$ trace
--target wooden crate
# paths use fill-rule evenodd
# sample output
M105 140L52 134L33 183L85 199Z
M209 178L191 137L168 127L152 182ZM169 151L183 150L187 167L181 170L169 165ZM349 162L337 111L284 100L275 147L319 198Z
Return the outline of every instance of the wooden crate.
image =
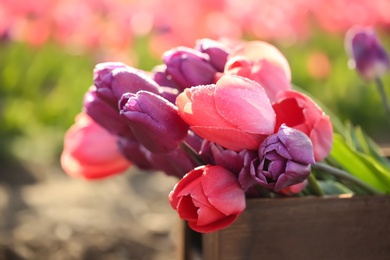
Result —
M285 198L281 199L255 199L247 200L247 207L243 214L230 226L220 231L208 234L201 235L186 229L187 241L182 259L191 260L201 259L206 260L249 260L253 259L280 260L292 259L296 260L337 259L347 260L374 259L390 259L390 196L359 196L351 198L331 197L322 198L318 197ZM203 242L201 246L197 242L201 236Z

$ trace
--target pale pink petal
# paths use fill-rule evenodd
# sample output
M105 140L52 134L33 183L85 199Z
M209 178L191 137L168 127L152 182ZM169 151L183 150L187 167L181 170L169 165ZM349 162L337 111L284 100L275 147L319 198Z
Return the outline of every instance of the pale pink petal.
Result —
M226 215L238 214L242 212L246 207L245 202L245 193L241 188L235 175L226 169L219 166L215 166L212 171L205 170L202 180L202 185L204 192L210 203L212 205L217 209Z
M283 70L289 82L291 79L291 70L288 62L284 55L274 46L266 42L260 41L252 41L250 42L245 42L238 46L232 51L228 57L228 61L233 57L238 56L242 56L246 57L255 62L262 60L267 60L279 67ZM225 68L229 66L228 62L225 67Z
M80 177L88 179L102 178L111 175L120 173L127 169L131 164L119 151L116 142L116 137L111 134L99 125L93 121L90 117L83 113L80 113L76 118L76 123L66 132L64 139L64 146L60 160L63 170L69 175L75 177Z
M187 89L177 96L176 102L179 112L181 116L187 123L191 125L204 126L210 126L208 125L218 126L233 127L233 125L228 122L221 117L216 109L214 99L215 85L207 85L203 86L192 87L191 89Z
M330 120L328 116L324 116L318 120L315 124L309 136L313 144L314 151L314 155L315 159L317 162L323 160L329 153L331 151L333 139L333 128Z
M253 81L251 81L239 76L229 75L225 75L219 79L216 85L215 98L215 105L220 115L239 129L246 132L256 134L269 134L273 133L276 119L275 117L275 113L267 96L264 90L260 85Z
M265 90L269 98L272 102L276 100L276 96L278 92L283 91L290 90L291 88L290 80L287 77L285 73L281 68L276 66L268 60L263 60L256 63L252 68L251 74L247 77L259 83Z

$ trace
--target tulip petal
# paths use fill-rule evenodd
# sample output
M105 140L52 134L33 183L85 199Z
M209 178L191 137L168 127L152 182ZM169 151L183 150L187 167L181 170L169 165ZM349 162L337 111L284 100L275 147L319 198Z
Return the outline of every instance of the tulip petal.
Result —
M191 125L204 126L211 126L209 125L220 126L233 127L233 125L228 122L221 117L216 109L214 98L215 85L207 85L203 86L199 86L191 88L186 90L177 97L176 103L179 110L180 115Z
M181 198L178 201L177 208L180 218L184 219L188 221L192 221L197 220L198 216L197 210L198 212L198 207L195 206L190 195L186 195L188 196L179 197Z
M197 223L197 221L189 221L188 224L190 227L192 229L198 232L204 233L208 233L217 231L229 225L235 221L237 219L238 215L232 215L228 216L225 216L225 218L220 220L220 221L208 224L209 225L199 226Z
M281 68L284 72L286 76L289 81L291 80L291 70L288 62L284 55L274 46L266 42L260 41L252 41L250 42L246 42L238 46L234 49L232 51L228 57L228 61L233 57L238 56L242 56L246 57L250 59L254 62L261 60L267 60L271 62ZM227 62L225 69L229 65Z
M295 129L287 127L283 124L279 130L280 134L278 136L280 140L284 145L285 149L286 147L290 158L286 157L287 159L294 158L294 161L305 164L311 164L315 163L313 155L313 147L312 143L310 139L307 135L300 131L296 131Z
M198 217L197 221L197 225L200 226L206 225L211 223L220 221L222 219L226 218L226 215L222 213L222 212L215 208L208 207L202 206L204 207L200 207L197 212Z
M170 193L169 196L170 203L173 208L177 210L178 205L180 201L181 196L187 195L190 193L189 192L186 188L189 184L195 181L202 176L202 170L198 168L196 168L187 174L178 182Z
M87 114L81 113L76 117L76 122L67 132L64 139L64 148L60 159L63 170L69 175L73 177L81 177L87 179L96 179L120 173L127 169L130 165L130 162L125 159L121 153L120 153L116 144L116 136L111 134L95 122Z
M257 82L264 87L265 91L266 91L267 95L271 101L275 101L278 92L283 91L290 90L291 88L290 80L287 77L285 73L281 68L276 66L268 60L261 60L254 65L252 69L251 74L248 78Z
M219 166L214 166L212 172L205 170L202 181L202 185L204 193L208 199L211 205L226 215L237 214L241 212L245 209L245 195L238 182L234 174L224 168Z
M333 139L333 128L330 120L328 116L324 116L319 120L316 123L313 128L313 129L310 134L310 139L312 140L313 146L317 148L315 149L314 150L314 155L315 159L317 162L323 160L329 153L331 151Z
M216 84L215 97L215 104L219 114L227 121L231 123L241 130L249 133L258 134L270 134L274 132L275 118L275 113L267 96L263 88L258 83L246 79L242 77L230 75L221 77Z
M179 115L176 107L170 102L159 96L147 91L140 91L136 94L126 93L122 98L119 105L121 114L129 125L135 137L149 150L155 153L166 153L175 150L187 135L188 130L188 126ZM160 137L164 135L164 139Z
M279 129L282 124L285 124L290 127L303 124L305 123L305 118L301 108L298 103L296 99L292 98L287 98L285 99L274 104L273 103L273 108L276 114L276 118L275 131ZM310 133L307 130L306 134Z
M244 149L252 150L256 150L259 146L262 141L268 136L264 135L252 135L233 128L213 127L191 126L190 128L197 134L208 140L216 143L228 149L236 151L240 151Z
M279 177L275 185L274 191L278 192L282 190L284 188L295 184L300 183L307 179L311 171L311 166L309 165L305 165L297 163L293 161L288 161L287 164L286 168L286 172Z

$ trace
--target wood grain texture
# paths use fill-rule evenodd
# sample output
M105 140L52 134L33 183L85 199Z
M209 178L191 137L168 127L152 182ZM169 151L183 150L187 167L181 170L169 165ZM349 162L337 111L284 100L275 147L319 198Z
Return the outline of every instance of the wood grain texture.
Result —
M314 197L275 199L257 199L247 200L247 208L232 225L220 231L203 235L203 260L238 260L265 259L270 260L275 259L279 260L298 259L302 260L329 259L355 260L364 259L390 259L390 196L362 196L350 198L320 198Z

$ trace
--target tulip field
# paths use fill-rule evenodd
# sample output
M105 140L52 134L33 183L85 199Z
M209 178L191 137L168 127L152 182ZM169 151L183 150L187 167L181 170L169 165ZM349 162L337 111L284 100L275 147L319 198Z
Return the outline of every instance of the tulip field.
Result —
M106 93L105 73L117 71L113 78L129 68L135 71L131 76L148 91L137 95L137 103L145 99L146 106L177 128L152 131L145 136L147 127L132 131L146 148L154 153L170 151L186 137L188 124L214 142L221 141L215 132L209 132L188 114L189 104L199 118L207 118L211 114L209 95L200 91L199 97L185 89L194 85L206 85L212 83L219 87L229 88L231 80L244 89L250 89L251 84L230 74L252 78L240 57L248 55L250 47L241 51L230 51L222 54L208 52L207 45L218 42L232 49L241 43L262 41L276 47L285 61L277 55L273 56L282 69L263 66L272 77L255 79L265 85L273 83L281 89L290 87L312 98L326 114L331 120L321 123L321 134L327 138L338 124L360 127L380 145L390 145L390 124L375 82L351 66L346 39L347 31L354 26L372 28L386 52L390 53L390 1L350 0L291 1L287 0L250 0L245 2L238 0L143 1L103 0L72 1L64 0L0 0L0 164L5 167L0 172L0 259L42 259L45 250L54 259L172 259L177 248L177 215L169 205L168 194L176 182L172 176L181 176L176 167L158 167L171 158L159 157L144 152L137 167L123 158L112 164L118 152L112 136L94 135L87 129L78 135L69 130L75 122L97 122L100 126L87 124L91 128L102 126L122 138L125 132L110 113L103 111L94 98L104 96L109 104L114 97ZM254 92L240 99L231 94L214 102L221 102L223 110L237 106L236 110L229 112L233 119L226 124L234 124L235 118L246 118L245 111L256 111L241 104L249 101L264 100L267 95L267 105L255 120L269 123L256 127L268 135L274 132L274 121L291 115L268 116L278 109L293 109L281 101L272 107L270 101L276 103L276 89L266 93ZM74 141L82 135L88 136L81 145L97 149L104 146L112 156L96 168L108 170L104 176L97 174L94 168L75 171L71 154L62 154L67 133ZM142 109L130 102L134 96L121 97L115 95L114 108L130 121L152 124L133 117L132 112ZM183 53L196 61L188 69L189 78L184 79L169 65ZM314 154L302 160L305 165L324 159L331 150L330 144L322 140L314 148ZM223 141L223 146L236 151L259 146L250 134L248 139L242 138L244 145L231 140ZM118 145L127 159L135 157L129 139L118 138ZM380 74L386 96L390 99L390 71ZM155 85L168 86L173 78L181 94L156 88ZM119 171L127 173L110 179L88 182L76 178L98 179ZM48 236L60 254L40 243L39 237ZM172 177L140 171L162 169ZM176 190L172 199L176 210L181 196ZM277 191L289 192L284 184L276 181ZM198 61L206 56L211 57L206 66ZM101 235L102 241L86 242L92 237ZM157 162L152 166L143 162L144 157ZM175 104L164 107L161 97ZM184 121L178 123L176 117L179 112ZM67 211L67 207L72 209L62 216L57 211ZM276 122L279 128L287 131L281 122ZM192 224L203 232L209 229ZM41 229L33 227L33 222L42 225ZM219 58L229 53L230 60ZM179 46L182 52L170 51ZM21 258L11 258L12 253ZM200 169L194 176L201 176ZM286 79L279 73L287 73ZM151 84L146 78L154 78ZM141 235L128 235L133 232Z

